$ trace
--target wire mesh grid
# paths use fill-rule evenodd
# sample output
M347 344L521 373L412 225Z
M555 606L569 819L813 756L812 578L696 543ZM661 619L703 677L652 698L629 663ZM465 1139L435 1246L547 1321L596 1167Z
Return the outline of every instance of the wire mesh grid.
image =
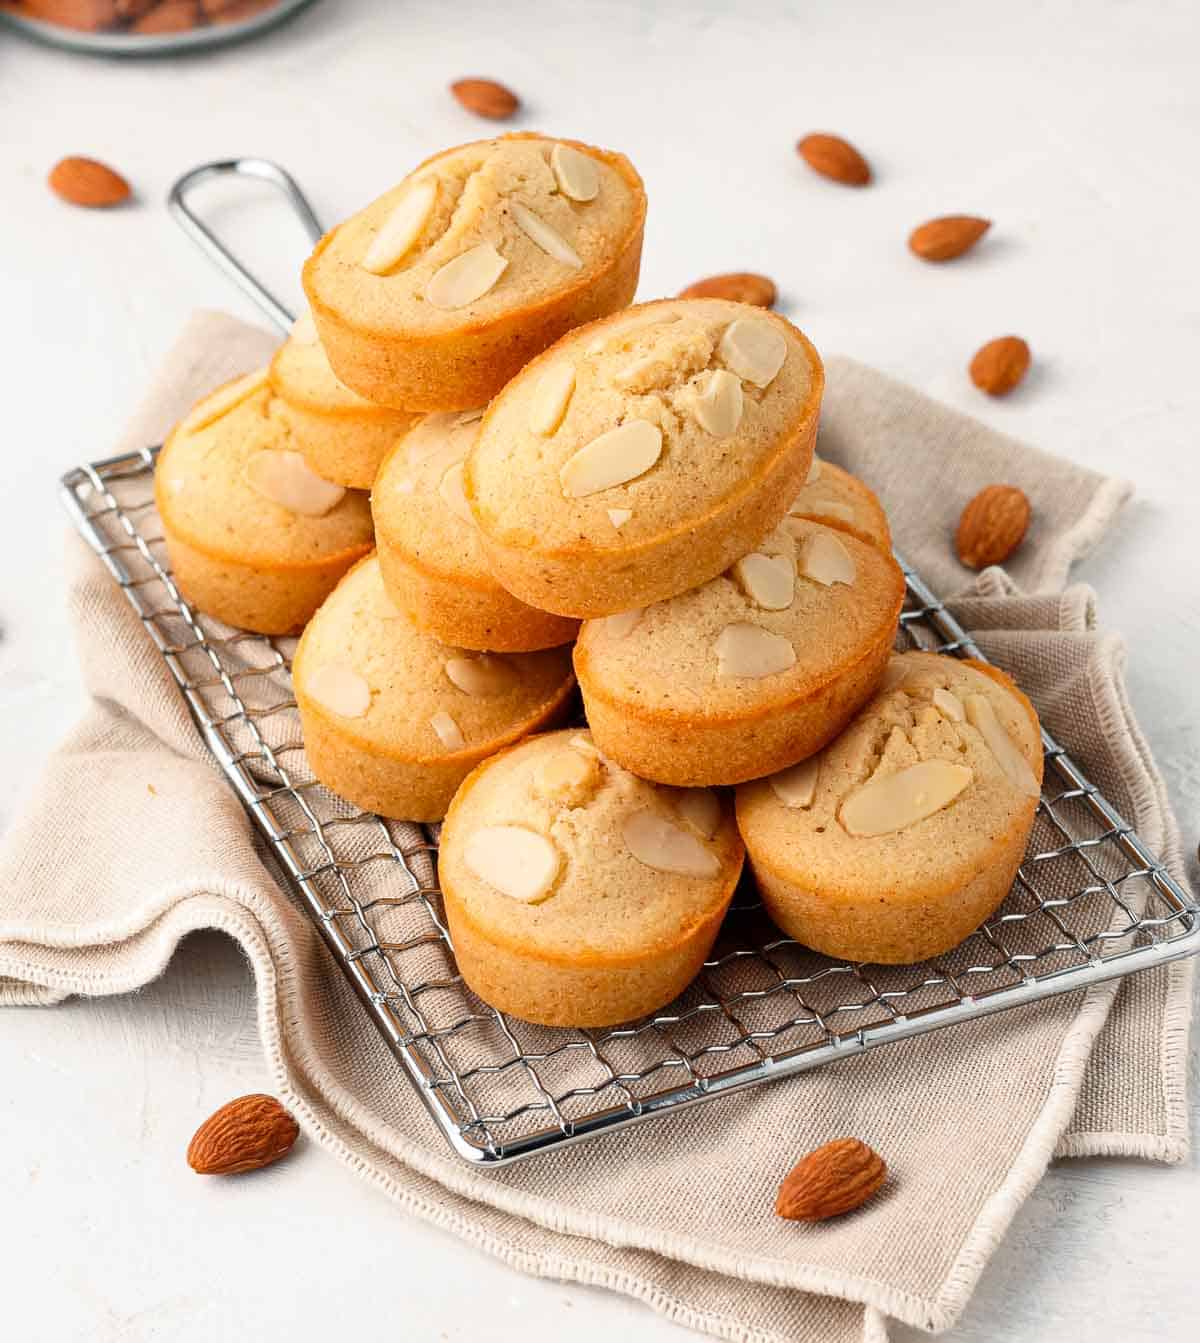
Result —
M881 1044L1157 964L1200 949L1200 910L1062 749L1045 734L1046 778L1027 854L1008 899L986 925L943 958L913 966L869 966L826 959L782 935L766 919L749 880L740 888L709 962L683 997L652 1018L605 1030L549 1029L510 1019L476 998L458 977L435 880L436 833L362 813L324 789L307 770L290 682L291 641L234 631L187 607L171 580L152 496L154 448L77 469L63 478L61 495L74 521L124 592L168 665L213 753L263 833L300 899L452 1147L474 1162L507 1162ZM897 644L982 658L978 648L907 565L908 592Z

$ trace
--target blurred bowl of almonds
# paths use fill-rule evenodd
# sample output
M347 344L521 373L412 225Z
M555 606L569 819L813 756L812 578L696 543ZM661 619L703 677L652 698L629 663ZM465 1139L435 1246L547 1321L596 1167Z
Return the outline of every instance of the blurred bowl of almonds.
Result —
M115 54L137 55L216 45L243 39L261 32L307 6L313 0L0 0L0 22L57 45L76 50Z

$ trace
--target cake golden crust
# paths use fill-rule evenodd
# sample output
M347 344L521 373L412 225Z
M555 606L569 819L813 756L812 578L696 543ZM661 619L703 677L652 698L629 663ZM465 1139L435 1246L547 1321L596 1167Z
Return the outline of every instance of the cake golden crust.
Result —
M447 813L439 853L439 877L458 966L469 986L486 1002L523 1019L547 1025L605 1026L651 1014L678 996L698 972L715 939L740 873L744 853L726 806L716 795L655 788L598 756L587 734L569 730L535 737L481 764L464 782ZM495 870L485 875L472 866L472 844L493 827L521 830L528 841L547 850L557 865L548 887L526 900L505 892L500 860L492 853ZM648 816L652 844L661 840L674 855L666 860L639 844L637 858L623 836ZM649 866L646 859L682 866L699 860L703 875Z
M370 555L349 572L307 626L293 660L293 678L308 760L315 776L331 790L366 810L399 819L439 821L461 780L483 759L564 715L574 683L565 649L485 658L439 642L422 633L386 596L376 555Z
M174 579L185 598L198 609L233 626L271 635L298 632L348 569L371 549L372 532L367 495L349 490L322 515L299 515L253 489L247 475L250 460L260 453L295 453L295 443L261 374L226 383L201 401L170 434L155 465L155 497Z
M531 651L569 643L577 634L579 622L530 607L511 595L491 575L473 523L453 486L453 477L478 432L478 421L464 423L452 413L428 415L396 444L380 468L371 499L383 580L393 601L410 615L419 628L443 641L462 647L500 652Z
M838 733L875 690L890 654L904 594L904 578L892 557L873 546L810 521L793 518L764 541L756 556L783 567L785 590L773 609L763 609L741 583L738 566L699 588L645 609L584 624L573 656L589 722L600 749L642 777L683 787L739 783L790 766L818 751ZM782 652L785 665L764 676L738 676L721 653L730 630L741 630ZM852 582L827 585L804 575L806 547L814 542L839 545L855 570Z
M737 795L737 818L768 913L783 930L815 950L844 959L882 963L911 963L941 954L961 942L994 912L1008 893L1025 850L1036 811L1042 772L1042 755L1037 716L1030 702L1005 675L992 667L931 654L911 653L892 659L883 688L845 732L816 761L816 772L800 785L794 773L743 785ZM885 791L892 816L878 805ZM870 788L873 812L862 806Z
M270 385L291 428L297 446L317 474L330 481L356 489L370 489L383 458L400 436L412 428L418 414L372 403L338 382L313 329L309 338L310 319L303 318L274 356L269 367Z
M818 354L801 332L777 314L725 300L665 300L638 306L571 333L527 366L490 405L476 446L468 458L463 482L495 578L526 603L565 615L594 619L677 594L720 573L773 529L801 490L810 468L825 375ZM747 366L727 344L730 334L748 332L779 358L778 364ZM551 428L541 424L547 387L562 374L569 388ZM638 441L609 448L617 434L638 435ZM606 480L595 472L615 462L614 475ZM725 403L712 404L717 391L727 393Z
M402 184L324 236L304 266L304 286L329 360L338 378L373 402L410 410L461 410L486 403L527 361L572 328L624 307L633 299L639 273L646 204L642 181L625 156L574 141L520 133L450 149L423 162ZM441 312L422 300L435 263L448 261L473 245L494 247L508 264L505 275L478 300ZM440 197L412 248L386 275L363 271L361 259L413 183L437 179ZM549 255L515 224L505 201L510 190L552 217L582 264L571 268ZM593 162L601 183L596 198L577 203L559 192L550 171L550 155L559 144Z

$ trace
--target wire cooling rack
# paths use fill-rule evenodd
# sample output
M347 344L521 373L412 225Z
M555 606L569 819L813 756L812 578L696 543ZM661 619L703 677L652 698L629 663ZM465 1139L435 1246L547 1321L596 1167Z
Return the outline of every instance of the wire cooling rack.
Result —
M301 901L454 1150L474 1163L504 1163L893 1041L1165 962L1200 950L1200 911L1109 803L1047 734L1045 783L1028 851L1009 898L989 922L949 955L915 966L879 967L829 960L780 935L766 919L749 882L739 891L710 961L683 997L653 1018L606 1030L548 1029L507 1018L475 997L458 977L434 876L435 834L359 812L324 789L307 770L290 681L291 641L236 632L189 608L171 581L153 498L153 448L72 470L61 482L65 506L139 616L170 669L216 759L268 841ZM907 565L907 599L897 644L982 658L979 649Z

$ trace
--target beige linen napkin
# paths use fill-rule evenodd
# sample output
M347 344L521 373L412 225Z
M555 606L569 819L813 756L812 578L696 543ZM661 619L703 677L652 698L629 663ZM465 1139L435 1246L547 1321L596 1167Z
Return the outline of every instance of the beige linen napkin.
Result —
M60 748L0 855L0 1002L27 1004L134 990L160 973L183 934L195 928L221 927L242 944L255 973L260 1031L278 1092L309 1135L399 1203L528 1273L607 1286L640 1299L682 1324L718 1337L761 1341L885 1339L887 1314L931 1330L951 1326L1015 1211L1054 1154L1125 1153L1176 1161L1186 1153L1185 1062L1192 963L1186 962L905 1042L500 1171L483 1172L453 1157L306 918L270 874L238 802L204 751L173 681L121 594L82 544L71 541L69 598L92 709ZM820 449L880 488L900 546L941 590L963 589L971 577L954 562L948 540L960 505L981 485L1003 478L1024 485L1034 501L1036 524L1012 571L1031 597L993 570L955 607L990 656L1015 674L1056 733L1179 877L1179 845L1164 789L1124 697L1120 640L1096 630L1091 595L1080 586L1054 593L1075 558L1101 537L1129 488L1013 443L863 367L833 360ZM893 1175L884 1194L863 1212L817 1228L781 1222L772 1212L776 1184L793 1159L822 1141L850 1132L885 1153ZM199 392L265 358L271 339L228 318L196 318L171 356L125 446L155 441Z

